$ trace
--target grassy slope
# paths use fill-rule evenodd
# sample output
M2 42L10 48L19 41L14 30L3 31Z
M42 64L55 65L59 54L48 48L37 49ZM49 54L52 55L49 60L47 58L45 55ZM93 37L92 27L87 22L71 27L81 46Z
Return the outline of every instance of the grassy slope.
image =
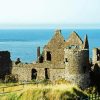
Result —
M40 84L38 86L33 84L29 85L25 85L24 89L20 91L8 93L9 94L0 95L0 100L65 100L71 98L69 99L73 99L77 96L86 96L86 94L81 91L77 86L68 84L64 84L52 85L48 85L50 84L46 85ZM16 87L18 86L14 87L7 88L7 92L9 91L13 91L14 89L17 90L18 88L22 88L20 87ZM6 92L6 89L5 90Z

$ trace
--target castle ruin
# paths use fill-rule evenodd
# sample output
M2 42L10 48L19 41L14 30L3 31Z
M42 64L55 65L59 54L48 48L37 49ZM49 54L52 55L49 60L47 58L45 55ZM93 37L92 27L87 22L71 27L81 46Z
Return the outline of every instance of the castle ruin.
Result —
M56 30L54 35L52 39L48 42L48 44L44 46L42 56L40 53L40 47L38 47L37 52L37 62L33 64L34 63L27 64L19 62L19 63L12 62L12 67L11 74L13 75L17 75L19 81L30 81L34 79L37 80L42 80L47 79L52 81L62 79L64 79L72 83L76 84L81 87L84 88L88 87L90 83L89 64L89 47L88 40L87 36L86 36L84 41L83 42L76 32L72 32L68 40L65 41L61 33L61 30Z

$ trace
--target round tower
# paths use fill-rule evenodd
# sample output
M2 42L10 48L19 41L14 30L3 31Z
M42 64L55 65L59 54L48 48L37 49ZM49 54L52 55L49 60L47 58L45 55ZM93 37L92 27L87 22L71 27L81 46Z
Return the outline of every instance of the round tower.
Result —
M71 82L72 83L76 84L82 88L85 88L89 86L90 82L89 67L89 50L87 49L78 49L77 47L74 47L70 48L65 48L64 50L65 52L64 59L66 67L65 68L65 79Z

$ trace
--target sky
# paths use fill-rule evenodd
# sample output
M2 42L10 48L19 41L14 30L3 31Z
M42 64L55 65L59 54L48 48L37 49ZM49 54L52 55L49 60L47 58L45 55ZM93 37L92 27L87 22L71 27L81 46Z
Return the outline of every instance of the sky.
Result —
M72 26L70 25L77 26L82 26L82 27L87 25L88 26L94 27L99 27L100 25L100 0L0 0L0 27L26 27L41 26L45 25L49 27L50 26L63 26L67 25Z

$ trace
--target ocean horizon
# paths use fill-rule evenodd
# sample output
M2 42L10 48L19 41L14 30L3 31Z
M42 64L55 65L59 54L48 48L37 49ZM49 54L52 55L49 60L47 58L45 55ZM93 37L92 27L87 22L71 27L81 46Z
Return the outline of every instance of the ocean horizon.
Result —
M53 36L55 32L55 29L0 29L0 51L9 51L11 54L11 58L14 62L17 58L20 58L22 62L29 63L33 63L31 62L36 61L37 57L37 47L40 46L41 48L41 53L43 48ZM100 47L100 29L62 29L62 31L61 31L63 36L66 41L67 39L71 33L72 32L74 31L78 33L78 34L82 39L84 41L85 36L87 33L89 42L90 50L90 58L92 58L92 50L93 48L97 48Z

